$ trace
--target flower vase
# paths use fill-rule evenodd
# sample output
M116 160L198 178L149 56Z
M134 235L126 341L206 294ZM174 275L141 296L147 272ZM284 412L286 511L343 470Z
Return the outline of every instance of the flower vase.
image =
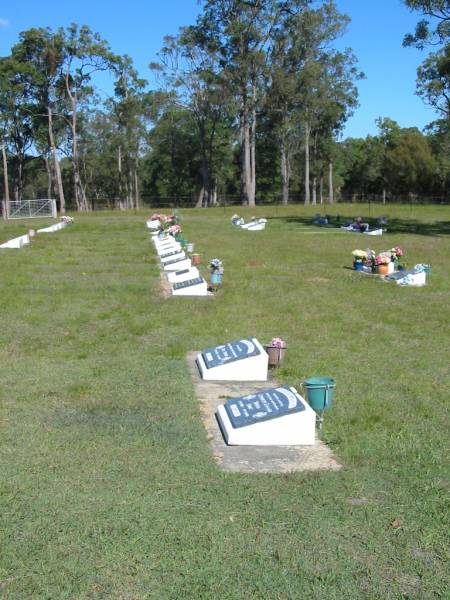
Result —
M379 275L383 275L383 276L387 275L389 271L389 267L388 264L380 264L377 269Z
M211 284L215 286L220 285L222 282L222 274L218 273L211 273Z
M266 345L265 348L269 358L268 362L269 366L279 366L283 362L287 348L287 346L282 347L276 346Z
M358 271L362 271L363 269L363 262L361 261L354 261L353 265L354 269L354 270Z

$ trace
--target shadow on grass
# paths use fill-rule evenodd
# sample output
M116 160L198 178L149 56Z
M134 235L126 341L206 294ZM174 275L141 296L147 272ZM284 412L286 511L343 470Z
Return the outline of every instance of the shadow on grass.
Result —
M387 233L405 233L431 236L450 235L450 221L421 222L414 219L390 219L387 225L383 226ZM341 215L339 220L333 216L328 225L314 225L312 217L294 216L281 217L281 216L270 217L268 219L306 227L311 227L311 230L323 230L340 228L340 226L354 221L354 216ZM370 226L370 231L380 227L375 219L366 219L363 217L364 222L368 222Z

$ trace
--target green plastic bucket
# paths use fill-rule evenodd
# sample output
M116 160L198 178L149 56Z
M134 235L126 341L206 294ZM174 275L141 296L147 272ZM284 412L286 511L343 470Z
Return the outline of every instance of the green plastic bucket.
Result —
M316 411L321 411L330 409L331 407L333 396L333 390L335 386L334 378L326 377L312 377L305 380L303 384L306 394L306 398L312 409Z

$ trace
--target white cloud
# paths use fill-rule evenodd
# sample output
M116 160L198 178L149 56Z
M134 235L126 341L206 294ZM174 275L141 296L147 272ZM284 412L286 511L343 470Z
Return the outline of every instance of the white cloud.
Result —
M9 25L9 21L6 19L0 18L0 27L8 27Z

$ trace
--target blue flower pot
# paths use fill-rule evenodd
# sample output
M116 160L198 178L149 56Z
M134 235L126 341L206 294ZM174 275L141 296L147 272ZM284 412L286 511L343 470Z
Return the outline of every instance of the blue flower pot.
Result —
M222 274L216 273L211 273L211 284L216 285L220 285L222 282Z
M363 262L361 261L354 261L353 265L355 270L360 271L364 270L363 269Z

